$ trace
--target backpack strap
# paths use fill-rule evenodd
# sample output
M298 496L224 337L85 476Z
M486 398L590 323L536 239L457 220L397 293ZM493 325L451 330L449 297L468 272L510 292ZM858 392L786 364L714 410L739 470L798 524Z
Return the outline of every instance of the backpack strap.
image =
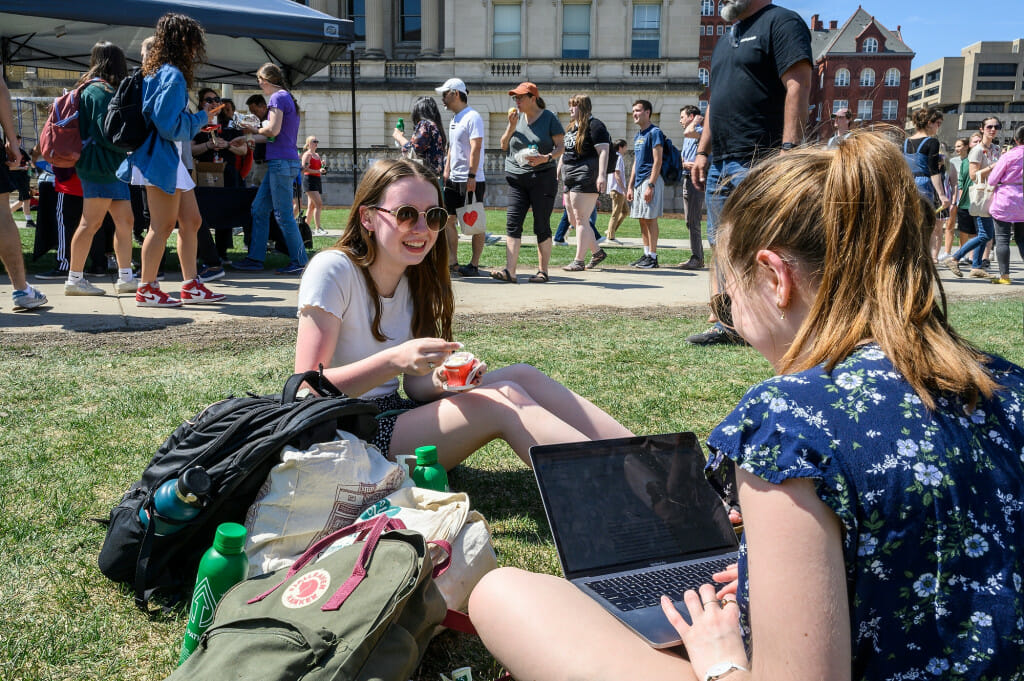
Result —
M282 392L282 404L294 403L301 384L306 383L322 396L348 397L323 375L323 365L321 364L319 370L312 370L299 374L294 374L287 380Z

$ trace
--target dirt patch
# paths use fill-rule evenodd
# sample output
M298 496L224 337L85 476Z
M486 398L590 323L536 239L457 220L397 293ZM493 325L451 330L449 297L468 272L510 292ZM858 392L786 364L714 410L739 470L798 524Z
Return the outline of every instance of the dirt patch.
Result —
M180 345L196 350L217 346L229 345L243 348L258 344L273 344L294 341L297 323L295 319L269 317L256 319L236 318L223 322L199 322L162 328L133 331L68 332L52 333L21 332L2 337L6 349L20 352L58 347L93 349L121 349L127 347L166 347ZM690 317L707 314L706 306L690 306L668 307L661 306L645 308L592 307L585 310L578 309L517 312L514 316L516 321L543 324L580 318L615 317L626 319L663 319L669 317ZM508 324L510 315L506 313L455 315L455 327L465 329L480 325L501 327Z

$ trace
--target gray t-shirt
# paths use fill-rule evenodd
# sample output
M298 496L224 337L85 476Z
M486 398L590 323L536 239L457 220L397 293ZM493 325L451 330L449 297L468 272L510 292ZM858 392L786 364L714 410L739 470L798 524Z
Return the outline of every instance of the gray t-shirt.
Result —
M552 152L555 146L553 136L565 134L564 128L555 114L545 109L533 123L529 124L525 115L520 115L515 131L509 142L509 148L505 163L505 172L514 175L522 175L555 167L556 161L547 162L536 166L522 165L516 161L516 153L532 145L536 145L538 153L545 155Z
M968 162L978 164L980 170L995 164L1001 154L999 146L994 143L987 150L979 143L969 151L968 158Z

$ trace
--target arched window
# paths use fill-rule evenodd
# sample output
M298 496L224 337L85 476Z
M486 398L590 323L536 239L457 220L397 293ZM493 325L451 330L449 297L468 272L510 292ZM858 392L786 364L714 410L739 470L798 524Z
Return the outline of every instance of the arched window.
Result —
M840 68L835 75L834 85L837 87L845 87L850 85L850 71L845 68Z
M860 78L860 85L863 87L873 87L875 84L875 72L871 68L866 68L861 71Z
M715 12L715 4L714 0L702 0L702 8L701 12L702 16L714 16Z
M872 37L864 39L862 46L862 52L869 53L878 53L878 40Z
M891 87L900 85L900 71L896 68L890 68L885 73L884 80L884 84Z
M698 77L702 85L707 86L709 83L709 72L707 68L700 67L698 71Z

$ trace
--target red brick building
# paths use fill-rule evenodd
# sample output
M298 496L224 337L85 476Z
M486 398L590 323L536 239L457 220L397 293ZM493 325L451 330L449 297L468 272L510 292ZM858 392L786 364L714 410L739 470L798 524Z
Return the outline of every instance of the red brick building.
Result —
M866 125L882 121L902 128L907 116L907 102L913 51L903 42L899 27L892 32L859 6L857 10L840 28L836 20L830 21L827 27L814 14L810 23L814 69L810 99L811 110L808 117L809 139L828 139L832 134L831 120L833 113L841 108L847 108ZM718 40L729 32L729 24L721 17L719 0L701 0L700 50L698 75L706 86L710 72L711 54ZM702 109L706 107L710 92L707 86L699 101Z
M902 128L907 116L907 103L913 51L903 42L899 27L894 31L890 31L859 6L857 10L840 28L834 20L826 28L815 14L810 21L814 65L808 122L808 138L826 140L833 134L832 117L840 108L847 108L866 126L881 122Z

